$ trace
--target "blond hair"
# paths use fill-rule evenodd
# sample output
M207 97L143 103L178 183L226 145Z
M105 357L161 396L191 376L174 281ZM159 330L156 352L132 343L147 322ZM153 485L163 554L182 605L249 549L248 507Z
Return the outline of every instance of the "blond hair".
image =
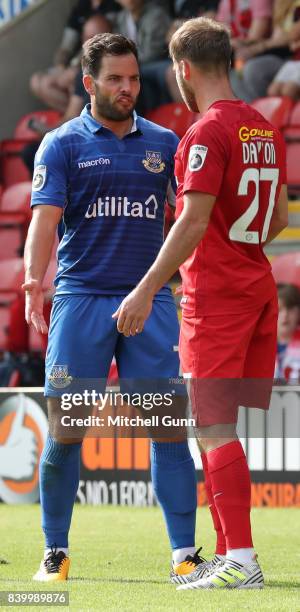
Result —
M172 60L178 62L183 59L188 60L205 71L214 72L223 72L228 73L230 67L232 51L230 40L230 34L227 26L205 17L200 17L187 20L179 29L174 32L169 45L169 50Z

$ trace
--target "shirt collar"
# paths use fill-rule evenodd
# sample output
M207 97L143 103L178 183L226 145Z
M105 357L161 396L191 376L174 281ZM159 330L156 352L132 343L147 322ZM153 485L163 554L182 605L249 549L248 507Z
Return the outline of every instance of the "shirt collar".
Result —
M94 119L91 114L91 105L89 102L83 109L80 116L81 116L83 121L85 125L92 133L96 133L105 127L102 124ZM141 132L140 123L140 119L137 114L135 110L133 112L133 122L132 127L130 133Z

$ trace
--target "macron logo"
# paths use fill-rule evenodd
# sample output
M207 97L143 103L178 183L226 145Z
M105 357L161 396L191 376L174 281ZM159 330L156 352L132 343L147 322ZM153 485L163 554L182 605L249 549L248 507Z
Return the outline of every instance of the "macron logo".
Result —
M86 161L78 162L78 167L81 169L95 166L110 165L111 163L110 159L109 158L99 157L101 158Z

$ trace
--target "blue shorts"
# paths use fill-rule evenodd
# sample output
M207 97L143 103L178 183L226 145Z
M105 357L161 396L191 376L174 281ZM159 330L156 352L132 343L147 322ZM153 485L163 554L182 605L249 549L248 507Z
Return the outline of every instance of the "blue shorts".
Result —
M154 387L157 380L164 380L172 384L169 379L178 379L179 371L178 341L179 329L176 307L173 300L155 300L151 314L141 334L127 338L118 332L116 322L112 317L125 296L84 295L70 296L55 296L52 310L46 359L45 395L56 397L67 391L71 391L75 381L79 381L81 387L94 386L95 381L106 382L113 356L115 356L120 380L136 380L152 379Z

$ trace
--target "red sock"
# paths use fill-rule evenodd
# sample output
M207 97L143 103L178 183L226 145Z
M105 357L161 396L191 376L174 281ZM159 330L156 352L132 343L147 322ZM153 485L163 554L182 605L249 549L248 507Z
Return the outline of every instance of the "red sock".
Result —
M253 548L251 532L250 516L251 498L251 484L249 471L246 459L241 443L238 441L233 441L207 453L208 470L211 482L212 492L226 541L226 549L229 550L237 548Z
M222 530L222 527L218 513L214 500L212 492L210 476L208 470L208 466L207 457L205 453L201 453L202 462L205 481L205 486L208 504L211 514L215 531L217 537L215 553L221 555L226 555L226 542L225 537Z

